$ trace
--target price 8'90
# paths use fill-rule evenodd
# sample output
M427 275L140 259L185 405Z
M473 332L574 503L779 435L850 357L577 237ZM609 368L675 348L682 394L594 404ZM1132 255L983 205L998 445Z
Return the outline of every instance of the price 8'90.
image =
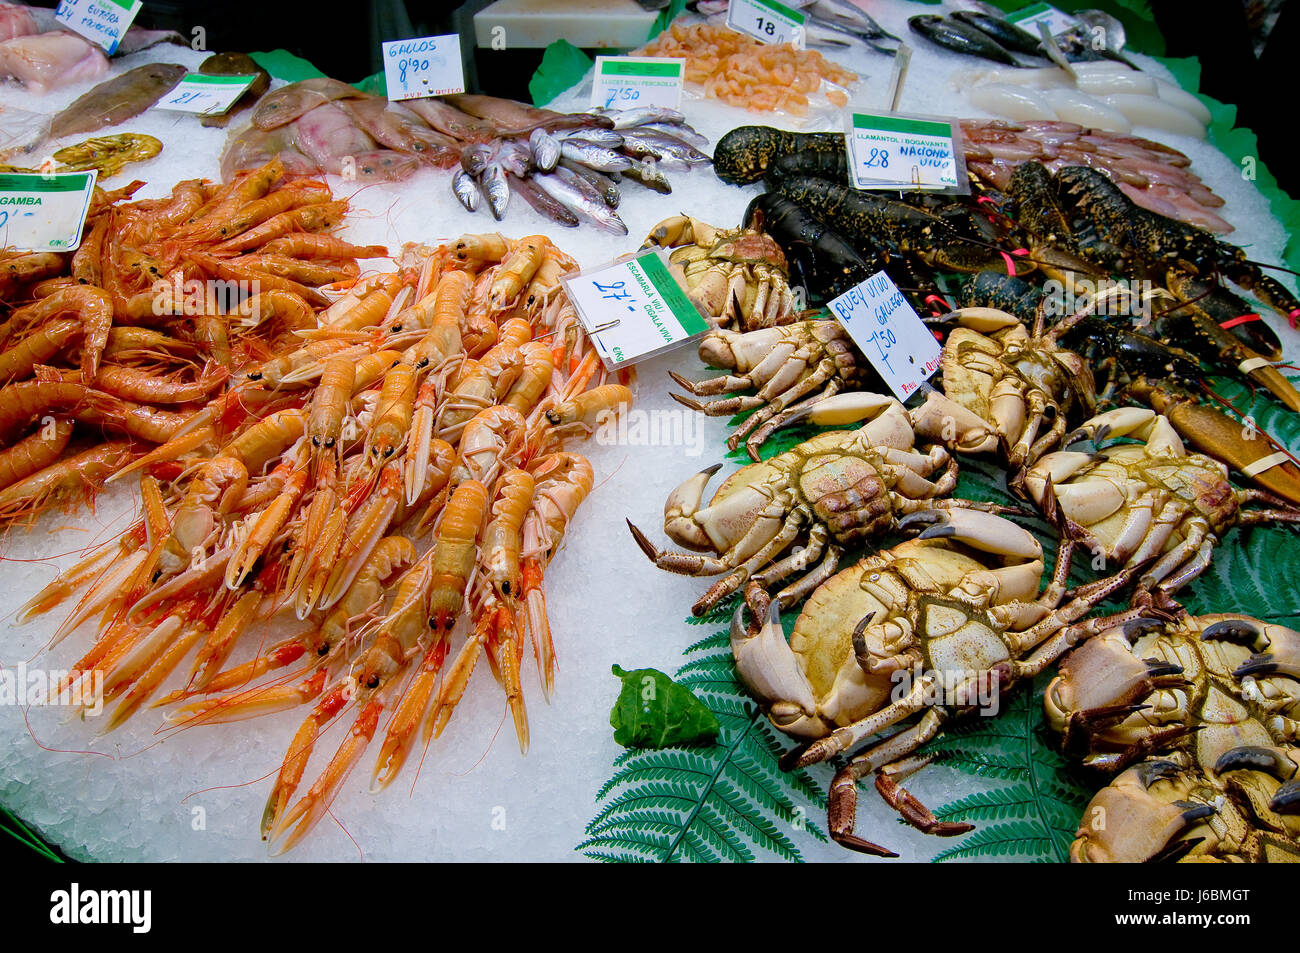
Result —
M399 78L401 83L405 88L415 81L417 74L429 71L432 62L427 58L411 57L405 57L398 61Z

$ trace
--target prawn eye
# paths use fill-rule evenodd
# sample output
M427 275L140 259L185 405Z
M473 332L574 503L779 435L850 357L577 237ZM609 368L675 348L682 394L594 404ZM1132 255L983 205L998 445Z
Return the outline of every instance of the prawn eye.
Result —
M384 450L384 456L386 457L390 456L395 452L395 448L390 447Z
M401 332L403 325L399 324L394 324L390 329L392 333L397 333Z
M312 437L312 442L314 446L319 447L320 445L320 439L317 435Z
M328 437L325 442L325 446L328 448L332 448L335 444L335 438L331 437Z
M379 683L379 676L377 673L370 675L366 682L367 688L373 689L377 687Z
M322 642L317 649L318 656L324 656L328 654L330 650L329 644L325 642Z

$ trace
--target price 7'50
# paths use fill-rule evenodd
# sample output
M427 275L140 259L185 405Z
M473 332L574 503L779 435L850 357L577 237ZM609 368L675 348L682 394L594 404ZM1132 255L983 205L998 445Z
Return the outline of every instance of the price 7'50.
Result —
M616 102L621 102L625 103L638 101L642 92L634 87L619 87L608 91L605 107L610 108Z

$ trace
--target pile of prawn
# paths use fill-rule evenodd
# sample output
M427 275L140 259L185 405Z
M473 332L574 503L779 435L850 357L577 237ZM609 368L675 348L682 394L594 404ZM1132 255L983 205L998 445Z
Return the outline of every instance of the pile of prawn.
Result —
M796 115L806 114L810 104L809 95L824 89L825 96L831 105L842 108L848 101L847 88L857 81L858 76L814 51L800 50L792 44L764 44L723 26L707 24L674 24L633 55L646 56L681 57L686 59L685 77L688 82L704 87L705 95L739 107L759 111L782 111Z
M95 636L63 687L70 695L101 678L109 731L154 699L169 678L176 687L151 703L170 706L169 729L231 722L310 705L270 791L260 830L277 853L296 845L321 818L386 718L372 777L375 790L392 781L421 737L424 747L444 729L482 653L500 684L522 752L529 738L522 674L525 643L530 643L546 698L554 687L556 657L546 613L543 574L594 479L590 462L563 446L632 401L627 383L606 383L604 369L558 279L577 264L542 235L513 240L491 235L466 235L450 245L406 247L397 274L362 283L323 312L297 347L242 373L230 389L167 441L117 475L140 474L141 518L122 535L65 572L21 609L22 621L80 596L52 642L86 626ZM351 719L338 749L305 795L296 796L318 738L335 719ZM271 619L293 634L273 646L260 640Z
M357 259L387 256L386 248L354 246L323 231L340 223L348 203L334 200L325 183L308 179L283 182L284 166L274 161L223 186L200 180L181 181L168 198L128 202L141 181L111 192L96 189L79 248L73 254L0 252L0 349L0 526L31 519L51 505L85 500L104 480L151 446L168 442L196 418L242 367L301 342L294 332L314 326L316 308L328 304L331 285L355 283L361 271Z

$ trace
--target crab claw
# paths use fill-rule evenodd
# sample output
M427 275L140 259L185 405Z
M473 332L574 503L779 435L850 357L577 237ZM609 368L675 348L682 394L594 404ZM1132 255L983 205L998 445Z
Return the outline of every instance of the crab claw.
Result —
M821 720L816 717L817 705L813 689L785 637L777 603L771 602L762 625L752 632L743 623L744 603L738 606L732 618L730 633L730 643L738 674L747 687L764 703L770 707L771 716L786 733L804 734L808 731L823 732Z
M993 514L971 509L950 510L922 510L904 517L897 522L900 530L920 525L926 526L919 535L918 539L951 538L985 552L1036 560L1042 558L1042 548L1033 535L1016 524Z
M664 525L666 534L678 544L694 550L711 550L713 545L701 526L691 517L699 510L705 488L714 474L723 466L720 462L699 472L678 486L667 498L664 511Z
M803 421L820 426L842 426L876 418L882 412L897 402L891 397L868 392L848 392L834 395L817 400L799 409L786 418L785 426Z

